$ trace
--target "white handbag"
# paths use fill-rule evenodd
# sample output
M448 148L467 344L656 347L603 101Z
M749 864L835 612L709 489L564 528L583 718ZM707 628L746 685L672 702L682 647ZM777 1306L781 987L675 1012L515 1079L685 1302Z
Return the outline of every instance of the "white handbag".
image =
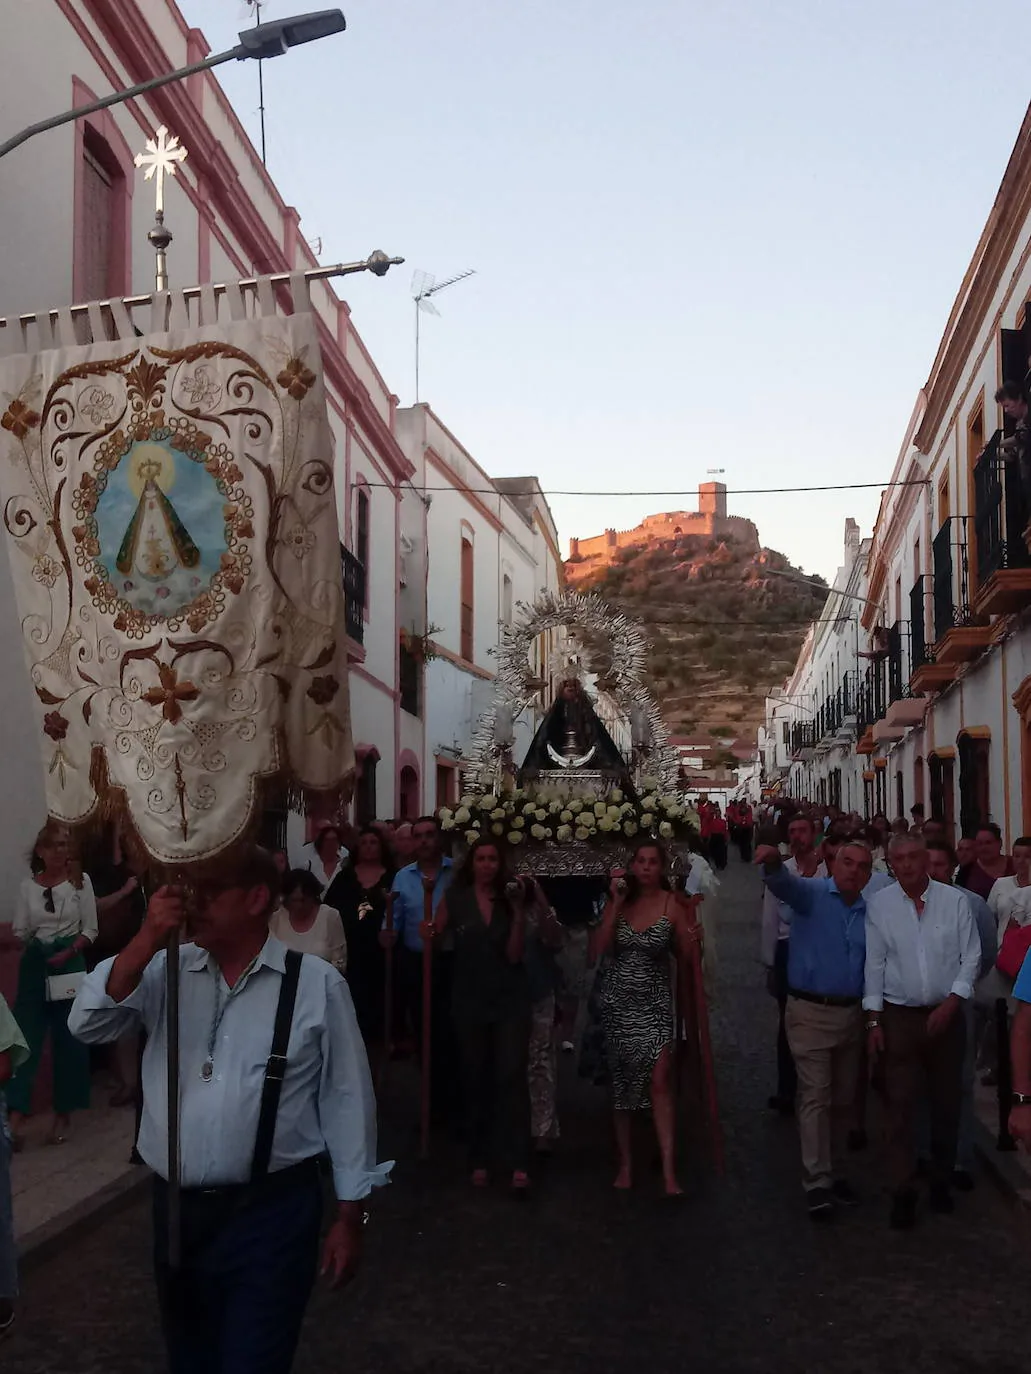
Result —
M46 976L46 1001L51 1002L73 1001L86 975L84 971L80 971Z

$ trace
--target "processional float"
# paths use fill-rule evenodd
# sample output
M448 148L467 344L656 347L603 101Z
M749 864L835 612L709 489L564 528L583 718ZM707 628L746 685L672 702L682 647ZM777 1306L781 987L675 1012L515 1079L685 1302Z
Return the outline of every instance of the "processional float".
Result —
M362 262L58 308L0 321L0 495L22 638L31 684L49 816L73 827L101 817L119 818L155 883L170 881L185 885L224 850L255 832L266 798L287 796L295 806L348 794L354 773L336 487L311 281L369 270L381 276L395 260L378 253ZM178 957L171 947L166 988L171 1261L177 1265L179 1164ZM182 152L160 132L148 146L158 191L157 286L167 287L161 184Z
M646 682L647 642L640 624L591 593L543 593L534 604L520 604L513 622L502 629L493 704L478 722L464 767L465 793L458 806L439 813L443 827L466 845L487 834L510 846L514 872L535 875L563 918L578 923L588 918L607 892L611 872L625 865L635 844L645 837L660 839L671 854L674 881L689 860L691 836L697 832L697 818L680 786L680 762L670 745L659 707ZM702 940L698 938L688 959L679 961L677 987L678 1045L692 1063L705 1110L714 1164L722 1172L723 1148L710 1039ZM542 720L520 764L513 759L517 722L544 708ZM424 1037L423 1143L427 1141L429 1060ZM429 945L426 941L426 981L429 985ZM701 926L710 923L703 903Z

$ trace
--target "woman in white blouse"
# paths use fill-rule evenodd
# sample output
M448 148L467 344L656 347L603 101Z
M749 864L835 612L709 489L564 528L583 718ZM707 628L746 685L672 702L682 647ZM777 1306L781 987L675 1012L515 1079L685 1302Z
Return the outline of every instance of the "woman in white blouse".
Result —
M270 932L285 945L300 952L315 954L333 965L342 974L346 972L347 955L345 935L341 916L336 909L322 903L322 889L315 874L305 870L294 870L283 879L281 905L270 918Z
M347 863L349 851L342 845L340 831L331 823L326 823L319 829L308 851L304 865L318 880L322 894L328 890L333 881Z
M52 1041L54 1122L47 1143L58 1144L67 1138L71 1111L88 1108L90 1092L89 1056L87 1047L71 1035L67 1025L73 980L67 979L63 990L48 982L54 976L86 973L83 953L96 938L98 929L96 907L92 886L87 876L71 878L69 839L64 827L50 820L36 838L30 860L32 875L21 883L13 925L14 934L23 944L14 1014L29 1044L29 1055L6 1088L13 1148L21 1149L23 1123L29 1112L43 1046L48 1032ZM63 1000L49 1000L48 991L65 993Z

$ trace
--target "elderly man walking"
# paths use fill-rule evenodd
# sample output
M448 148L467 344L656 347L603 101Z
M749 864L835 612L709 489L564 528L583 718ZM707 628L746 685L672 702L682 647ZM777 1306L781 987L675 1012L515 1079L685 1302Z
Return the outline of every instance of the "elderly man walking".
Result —
M862 1000L865 954L866 901L862 893L871 876L871 854L862 844L845 843L836 851L829 877L800 878L788 872L776 847L759 845L755 859L771 892L785 904L791 915L785 1026L798 1077L797 1114L801 1146L804 1187L810 1216L817 1221L830 1215L835 1202L851 1206L859 1200L848 1182L835 1174L834 1162L840 1156L852 1117L863 1041Z
M873 895L868 903L864 1005L871 1058L883 1055L888 1118L888 1168L894 1193L889 1225L906 1230L915 1224L917 1163L916 1112L922 1077L926 1080L930 1117L932 1172L929 1199L932 1210L948 1214L954 1207L950 1185L955 1163L961 1111L966 1028L963 1006L972 997L981 959L981 943L970 902L962 890L929 879L927 847L922 837L908 834L894 837L888 851L897 882Z

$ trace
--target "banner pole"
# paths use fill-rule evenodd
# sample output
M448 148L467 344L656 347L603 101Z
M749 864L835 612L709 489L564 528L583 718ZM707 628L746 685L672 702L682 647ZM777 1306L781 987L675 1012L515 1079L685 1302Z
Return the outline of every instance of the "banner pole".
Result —
M420 1142L420 1154L422 1159L428 1159L431 1110L432 1020L432 938L423 938L422 995L422 1052ZM433 899L434 881L423 876L424 902L424 922L433 923Z
M180 1106L179 1077L180 1059L179 986L180 982L179 935L177 931L169 939L166 964L166 1061L167 1083L168 1171L168 1261L170 1270L175 1274L181 1267L181 1191Z
M390 939L385 946L384 1020L382 1052L377 1079L377 1092L381 1091L392 1052L393 994L393 943ZM392 937L395 931L393 912L395 893L389 892L386 897L384 930Z

